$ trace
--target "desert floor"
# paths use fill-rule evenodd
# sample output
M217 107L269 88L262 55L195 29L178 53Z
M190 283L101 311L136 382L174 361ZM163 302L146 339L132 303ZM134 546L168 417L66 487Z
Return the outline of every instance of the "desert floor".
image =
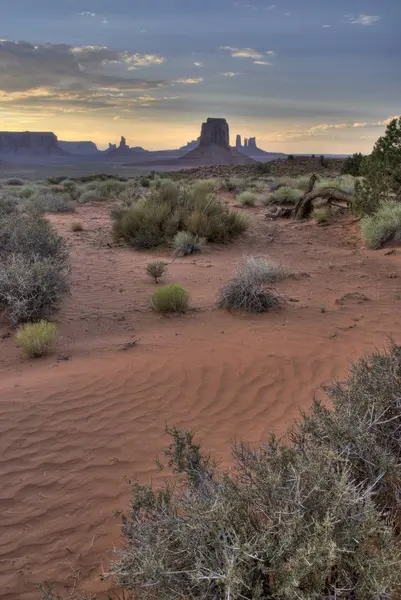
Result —
M282 434L301 409L307 409L315 394L322 395L322 385L345 377L351 361L386 344L389 336L401 342L400 312L401 304L401 250L367 251L361 243L356 223L347 217L324 228L311 222L267 222L263 209L250 209L254 227L240 240L229 246L212 246L199 256L174 259L169 251L142 253L110 244L110 224L107 205L79 207L76 214L49 217L69 242L72 260L72 293L54 318L61 328L56 350L45 359L34 361L22 359L13 339L13 332L4 324L0 326L0 417L0 597L15 600L39 598L34 585L44 580L72 583L76 579L84 589L95 592L106 588L99 580L101 562L106 570L112 544L119 544L119 521L112 512L127 509L130 494L129 479L160 480L153 460L168 442L163 430L166 424L196 429L196 438L229 465L230 440L242 437L255 444L272 431ZM293 275L276 286L286 302L280 310L263 315L251 316L225 312L214 308L219 287L230 278L234 265L244 254L276 258L291 268ZM150 311L149 298L156 286L145 272L146 263L157 258L170 263L164 283L181 283L191 294L192 310L184 315L164 317ZM72 234L70 224L78 219L84 223L85 231Z

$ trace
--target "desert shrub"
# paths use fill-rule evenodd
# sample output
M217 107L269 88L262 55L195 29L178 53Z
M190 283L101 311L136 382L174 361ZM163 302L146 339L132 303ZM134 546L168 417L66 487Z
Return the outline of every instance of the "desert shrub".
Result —
M35 195L37 192L37 188L30 186L25 185L18 190L18 195L19 197L24 199L28 199Z
M225 184L222 179L218 178L212 178L208 179L198 180L194 182L193 187L194 193L201 196L205 196L209 194L214 194L218 192L224 188Z
M10 177L3 180L3 182L4 184L10 186L23 186L25 183L26 182L22 179L17 177Z
M34 198L35 203L42 207L45 212L50 213L70 213L75 211L75 203L71 199L69 195L64 193L59 193L45 192L45 191L36 195Z
M337 188L342 191L349 194L353 194L355 189L355 184L357 180L350 175L341 175L341 176L330 178L321 178L317 180L314 189L321 189L329 187L333 187Z
M331 214L330 208L326 205L326 206L315 207L312 213L312 218L319 224L328 222L330 220Z
M355 192L351 208L353 213L360 216L367 215L373 215L379 208L383 202L385 202L387 196L385 191L381 186L376 183L372 183L367 179L360 180L357 180L355 184Z
M29 256L22 254L12 253L0 261L0 305L6 313L11 323L15 325L21 322L36 321L47 315L50 311L58 306L62 298L69 290L68 268L65 263L53 258L36 255Z
M43 320L36 323L27 323L19 329L15 337L18 345L27 356L31 358L37 358L46 354L55 343L57 336L57 326L54 324Z
M248 186L248 179L247 179L243 177L242 178L238 177L232 177L227 180L225 186L228 192L240 193L241 191L245 191Z
M319 159L320 165L324 167L328 167L329 166L329 162L328 159L326 159L324 155L321 155Z
M178 227L178 216L171 211L171 207L167 204L157 203L146 200L141 200L133 206L119 213L114 215L113 232L117 239L122 239L127 243L137 249L148 249L153 248L165 243L169 239L169 234L174 235Z
M363 218L360 223L363 236L369 248L376 249L380 248L388 242L401 243L401 204L395 201L382 204L375 214Z
M167 271L167 264L162 261L155 261L148 264L146 270L149 275L154 279L156 283L158 283L160 279Z
M227 242L246 230L250 224L245 215L230 210L212 194L205 195L202 191L195 191L191 188L180 188L168 179L168 183L162 183L159 187L152 189L150 195L140 200L128 209L114 213L113 230L117 239L122 239L131 246L140 249L152 248L162 244L168 244L179 231L188 231L199 239L204 238L208 241Z
M70 226L71 231L76 232L80 232L84 230L84 227L82 222L78 221L73 221Z
M274 290L266 288L266 285L279 281L285 277L288 273L286 269L278 263L265 261L262 257L252 257L243 259L236 269L233 278L220 291L217 304L221 308L243 310L248 312L259 313L266 312L280 303L280 299Z
M239 204L243 206L250 207L256 206L255 205L257 201L257 196L253 192L247 191L245 191L238 195L236 199Z
M239 212L229 210L222 202L212 197L196 204L194 208L184 220L185 229L197 236L199 238L203 238L209 242L227 242L241 234L247 230L249 226L249 220L246 215Z
M275 191L268 194L264 204L296 204L300 198L304 197L304 193L302 190L289 187L281 187Z
M273 436L254 449L242 441L232 447L233 464L227 472L195 443L192 432L170 428L171 443L165 452L168 468L175 476L161 487L133 483L130 507L122 522L124 546L116 551L111 573L119 584L138 600L189 598L194 599L323 600L396 600L401 590L401 558L394 517L399 512L401 481L401 348L393 346L387 354L377 354L355 364L346 382L327 389L330 409L316 401L310 414L303 414L283 441Z
M289 154L287 157L288 162L289 161L293 161L295 158L293 154Z
M97 191L98 190L90 189L86 189L86 191L83 191L80 195L78 199L79 204L85 204L91 202L98 202L103 200L103 199Z
M126 182L110 179L104 181L96 182L96 186L95 191L99 194L99 198L103 200L107 200L112 199L118 197L123 193L127 186Z
M256 170L257 174L262 175L266 175L270 173L271 169L269 162L259 162L257 166L256 165Z
M155 178L151 183L151 188L157 192L153 194L153 199L158 202L162 203L166 203L172 206L176 205L178 201L180 193L180 189L179 185L175 182L167 178Z
M206 242L204 238L199 238L190 232L186 231L180 231L174 236L172 244L176 255L181 257L201 252Z
M349 174L355 177L358 177L362 175L362 163L364 158L362 153L355 153L351 156L346 158L343 165L341 173L345 174Z
M49 258L56 259L62 262L68 262L68 252L64 239L57 232L49 221L36 215L15 213L4 216L0 221L0 258L5 258L10 254L21 254L27 257L36 256L42 258Z
M140 176L139 183L140 185L145 188L149 188L150 184L150 180L151 181L149 177L142 176L141 178Z
M187 309L189 302L189 293L182 287L176 284L172 284L163 287L158 290L152 295L150 303L153 310L164 313L171 312L183 312Z
M7 215L17 212L18 208L18 202L16 198L9 195L0 195L0 218Z

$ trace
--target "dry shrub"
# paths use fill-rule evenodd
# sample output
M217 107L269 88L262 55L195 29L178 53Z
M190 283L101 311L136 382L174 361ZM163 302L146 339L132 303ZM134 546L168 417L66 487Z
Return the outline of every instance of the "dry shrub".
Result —
M160 278L167 272L167 264L162 261L155 261L148 264L146 270L149 275L155 280L155 283L158 283Z
M32 214L26 215L17 213L7 215L0 220L0 305L7 315L13 325L23 322L38 320L58 305L61 299L69 291L69 265L68 254L64 239L58 235L56 231L48 221Z
M75 203L68 194L57 192L59 193L55 193L44 191L35 195L32 199L37 204L42 208L44 212L51 213L70 213L75 211Z
M29 257L23 254L10 254L6 259L0 260L0 305L5 311L11 323L15 325L21 322L35 321L50 313L52 309L56 308L65 294L69 292L69 273L66 263L61 262L57 259L35 255Z
M163 287L156 291L151 298L151 307L157 312L167 313L168 312L183 312L188 308L189 298L189 293L182 287L176 284L171 284Z
M18 345L27 356L31 358L36 358L41 357L46 354L55 343L57 336L57 325L43 320L37 323L29 323L21 327L16 334L16 340Z
M237 202L241 205L247 207L254 207L257 201L257 196L255 193L248 191L244 191L236 197Z
M394 521L400 507L401 469L401 349L393 346L387 354L377 354L356 364L346 382L328 389L331 410L316 402L310 415L303 415L284 441L272 436L255 450L243 442L233 445L233 465L228 472L218 468L215 462L194 443L192 433L173 428L168 430L173 440L166 452L169 470L176 474L160 488L134 482L129 512L123 518L124 546L118 551L110 570L117 583L138 600L174 600L178 598L228 600L397 600L401 590L401 558Z
M182 257L193 254L201 252L205 245L207 241L203 238L199 238L192 233L187 231L180 231L174 236L172 244L175 251L176 256Z
M84 226L82 222L78 221L73 221L70 226L71 231L76 232L80 232L84 230Z
M228 282L220 291L217 305L221 308L244 310L248 312L259 313L266 312L275 307L280 303L280 299L275 291L265 287L281 280L288 275L287 269L278 263L265 261L262 257L245 258L237 267L233 279Z

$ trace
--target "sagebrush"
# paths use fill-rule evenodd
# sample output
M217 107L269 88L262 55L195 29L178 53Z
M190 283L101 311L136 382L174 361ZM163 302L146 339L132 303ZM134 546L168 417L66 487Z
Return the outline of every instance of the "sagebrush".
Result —
M209 598L217 600L397 600L401 591L401 560L396 524L401 498L401 348L392 345L388 353L376 354L355 364L346 382L327 389L331 409L316 401L310 413L303 415L282 441L273 435L256 450L241 442L233 444L233 466L226 472L195 443L191 432L169 428L172 441L166 452L169 470L175 474L175 479L158 488L133 482L130 510L123 518L124 545L115 554L109 574L137 600L188 598L194 600Z

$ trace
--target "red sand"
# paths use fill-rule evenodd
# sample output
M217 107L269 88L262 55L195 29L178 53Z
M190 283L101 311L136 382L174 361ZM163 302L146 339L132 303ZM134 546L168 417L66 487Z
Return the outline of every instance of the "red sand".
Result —
M228 247L212 247L199 256L173 260L165 282L178 282L190 291L194 310L183 316L162 317L151 312L147 301L156 287L144 271L150 259L172 260L168 252L141 253L105 245L109 226L106 206L85 206L76 215L51 217L69 241L73 260L72 294L55 317L61 329L56 350L46 359L34 361L22 360L6 325L0 327L1 394L0 473L1 481L0 596L12 600L26 600L39 597L34 585L44 580L70 583L76 578L85 589L94 592L105 586L99 582L99 563L106 565L111 547L119 542L119 522L111 513L128 508L130 477L146 481L158 477L153 461L168 441L163 434L165 423L196 429L197 439L227 462L232 438L241 436L256 444L271 431L282 433L302 408L307 408L322 385L345 376L350 361L387 343L388 335L400 341L401 286L399 279L401 253L386 255L385 251L368 251L362 247L355 224L345 220L324 228L311 223L268 223L261 209L251 209L256 225L244 239ZM276 312L254 317L215 310L215 299L220 285L231 277L234 264L245 253L279 259L300 275L276 285L288 304ZM345 293L363 293L370 299L361 303L351 300L335 304ZM86 225L83 232L72 234L68 226L78 218ZM138 338L135 347L124 350L124 345Z

